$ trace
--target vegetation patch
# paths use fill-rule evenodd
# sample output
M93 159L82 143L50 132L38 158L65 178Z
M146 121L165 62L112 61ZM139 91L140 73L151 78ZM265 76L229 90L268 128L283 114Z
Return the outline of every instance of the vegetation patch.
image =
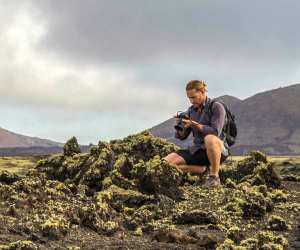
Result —
M101 141L87 153L81 153L76 138L72 138L65 144L63 153L50 156L39 160L34 168L21 175L9 172L0 172L0 236L0 249L97 249L114 248L117 241L118 247L132 249L283 249L297 245L299 229L298 217L300 209L300 190L299 183L295 181L286 181L279 176L275 168L276 164L261 152L255 151L236 162L225 163L220 174L222 186L214 189L207 189L198 184L197 177L185 174L164 160L165 156L177 149L175 145L153 136L147 131L129 136L123 139L106 142Z

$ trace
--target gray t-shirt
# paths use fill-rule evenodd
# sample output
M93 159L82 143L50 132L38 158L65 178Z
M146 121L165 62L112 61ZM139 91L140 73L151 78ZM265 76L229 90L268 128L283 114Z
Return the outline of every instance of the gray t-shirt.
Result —
M195 121L203 125L204 125L202 132L196 128L189 128L185 129L183 138L179 136L177 132L175 133L175 137L180 139L184 139L192 132L194 137L193 141L193 145L188 148L191 154L194 154L197 150L201 149L205 149L204 137L209 134L213 134L219 137L224 143L224 146L222 150L222 154L226 156L228 155L228 146L226 142L224 142L224 135L222 134L222 130L224 125L226 121L226 112L224 106L220 102L214 101L212 108L211 120L209 117L209 113L208 110L210 105L211 99L206 97L206 100L201 108L196 108L191 105L187 111L190 118Z

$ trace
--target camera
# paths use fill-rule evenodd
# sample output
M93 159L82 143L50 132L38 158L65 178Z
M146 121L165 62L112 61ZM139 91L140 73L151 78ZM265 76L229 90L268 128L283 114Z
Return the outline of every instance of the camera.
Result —
M176 118L180 118L179 119L178 123L174 126L175 129L179 131L183 131L184 130L184 126L183 119L190 119L190 118L187 113L188 112L179 112L181 111L177 112Z

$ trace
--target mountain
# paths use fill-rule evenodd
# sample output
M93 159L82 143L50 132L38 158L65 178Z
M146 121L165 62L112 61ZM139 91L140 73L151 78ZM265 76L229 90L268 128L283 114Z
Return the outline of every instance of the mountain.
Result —
M242 100L233 96L225 95L216 98L221 100L228 105L235 115L238 128L238 134L237 143L232 147L231 152L236 155L240 155L246 153L250 150L257 149L269 154L278 155L300 155L300 84L295 84L287 87L283 87L263 92ZM49 140L26 136L14 133L0 127L0 155L37 154L61 152L63 144ZM151 128L150 131L153 135L163 138L180 146L185 147L191 144L192 140L191 135L187 140L183 141L174 138L174 131L175 119L171 118Z
M237 143L232 148L232 154L243 154L253 149L258 149L268 154L279 155L293 155L300 154L300 84L295 84L287 87L283 87L263 92L242 100L232 96L221 96L217 98L221 100L228 105L235 115L238 128L238 134ZM173 127L176 120L172 118L150 129L150 132L154 135L164 138L181 146L186 146L190 144L192 137L183 142L174 138L174 131Z
M12 148L21 147L25 148L32 147L56 147L63 146L63 144L58 142L55 142L50 140L37 138L37 137L24 136L24 135L17 134L2 128L0 128L0 148Z
M0 128L0 156L15 156L38 155L48 155L58 153L62 153L64 144L59 142L52 141L47 139L42 139L35 137L26 136L14 133L5 129ZM82 152L87 152L92 145L92 144L88 145L79 145Z
M221 100L223 102L229 107L232 109L232 108L236 106L242 102L243 101L238 98L232 96L226 95L222 96L216 98L217 100Z

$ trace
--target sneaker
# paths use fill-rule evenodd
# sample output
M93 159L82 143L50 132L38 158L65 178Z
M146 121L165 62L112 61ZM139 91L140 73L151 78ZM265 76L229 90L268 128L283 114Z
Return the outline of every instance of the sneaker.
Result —
M209 173L209 167L205 167L207 168L200 174L198 174L199 179L195 182L195 184L196 186L201 185L203 184L206 178Z
M215 176L208 175L205 180L203 186L203 187L208 188L212 188L217 187L221 185L220 178Z

